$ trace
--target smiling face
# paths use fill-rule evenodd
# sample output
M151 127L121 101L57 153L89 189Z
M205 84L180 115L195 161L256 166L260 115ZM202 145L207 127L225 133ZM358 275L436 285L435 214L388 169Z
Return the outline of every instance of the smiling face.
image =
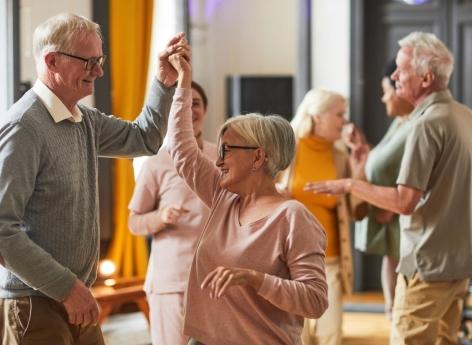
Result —
M412 65L413 53L413 49L410 47L402 47L397 54L396 60L397 68L391 77L395 82L396 94L410 103L416 105L417 103L422 97L424 93L424 89L422 85L423 81L423 77L418 74Z
M196 90L192 88L192 121L193 125L194 135L197 136L202 132L204 118L206 114L206 111L203 99L199 92Z
M390 117L407 115L413 110L413 106L405 100L397 95L395 89L390 82L389 77L384 77L382 81L382 85L383 95L381 101L385 104L387 115Z
M216 164L222 173L222 177L220 181L220 186L234 193L240 192L246 183L247 179L251 174L255 155L255 150L249 149L242 149L230 148L225 150L224 159L218 158ZM230 126L224 133L221 139L220 145L239 146L251 146L243 141L241 137L237 135L233 129Z
M342 131L343 127L346 123L346 103L343 101L336 101L330 108L330 109L322 114L315 115L313 116L314 126L314 134L330 142L334 142L341 138Z
M94 83L96 78L103 76L103 69L98 63L89 70L85 68L86 62L80 60L75 58L60 54L56 52L47 54L54 54L54 57L48 60L55 64L50 67L54 81L53 83L54 87L53 91L64 103L68 108L72 107L81 99L89 95L93 94L94 88ZM103 55L101 38L95 33L79 34L70 50L67 53L87 59L93 57L98 57Z

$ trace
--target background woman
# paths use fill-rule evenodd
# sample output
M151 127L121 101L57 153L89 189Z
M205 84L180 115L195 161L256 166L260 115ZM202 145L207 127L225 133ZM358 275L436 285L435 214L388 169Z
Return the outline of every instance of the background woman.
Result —
M183 335L184 301L183 295L187 284L195 243L202 230L209 213L209 210L178 175L171 158L166 149L161 149L157 155L147 159L141 169L130 204L129 227L135 235L152 235L152 246L147 275L144 287L150 308L151 334L153 345L172 345L187 344L187 337ZM216 146L212 143L202 140L202 128L208 102L204 91L199 84L192 82L191 86L192 102L191 107L193 131L199 150L213 162L216 158Z
M190 108L190 92L191 68L189 63L183 56L176 54L169 58L178 73L178 83L171 110L168 133L169 143L168 148L180 175L210 209L210 214L197 246L188 284L184 332L192 337L192 344L202 343L208 345L231 344L300 344L304 317L319 317L327 307L327 296L324 265L325 236L319 224L303 205L293 200L288 200L277 192L274 182L275 174L289 165L293 156L295 142L292 129L287 121L277 116L246 115L230 119L223 126L218 137L218 153L217 166L201 153L191 133Z
M317 195L305 190L306 183L331 178L339 178L351 176L351 170L347 154L336 147L335 142L341 138L342 131L346 121L346 99L341 95L335 92L321 89L313 89L306 94L291 123L294 130L297 142L297 148L295 158L291 166L282 174L280 186L286 189L291 196L304 204L321 223L326 232L328 243L326 254L326 268L329 306L327 310L319 320L306 320L303 338L305 345L313 344L334 345L341 344L342 336L342 294L352 292L352 257L350 245L349 216L350 204L348 199L344 197Z
M365 171L363 178L376 185L395 186L399 171L405 143L410 127L408 120L408 116L414 107L403 99L397 96L395 92L395 83L390 79L390 75L395 71L396 67L395 61L392 61L386 69L382 82L383 95L381 100L385 105L387 115L394 119L385 135L375 148L370 151L368 145L362 140L363 136L354 131L348 140L353 154L356 158L358 170ZM399 257L400 237L399 216L391 212L371 206L369 210L367 217L356 224L355 247L367 254L375 254L383 256L381 271L381 279L385 303L385 311L390 319L397 276L395 271Z

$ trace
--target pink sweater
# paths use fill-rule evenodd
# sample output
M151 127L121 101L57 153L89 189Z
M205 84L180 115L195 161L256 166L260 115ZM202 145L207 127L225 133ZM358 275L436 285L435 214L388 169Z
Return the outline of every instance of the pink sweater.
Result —
M325 234L321 226L307 209L298 201L288 200L279 206L271 215L250 224L241 226L238 218L239 196L219 187L220 173L216 166L201 153L192 134L191 111L191 89L176 89L170 115L168 134L169 143L168 148L179 174L210 209L210 215L198 243L191 269L188 287L184 333L207 345L301 344L301 333L305 317L319 318L327 307L327 288L324 269ZM221 299L210 299L208 290L201 290L200 285L207 274L218 266L249 268L265 273L263 284L258 292L249 287L232 287Z
M175 204L183 207L190 211L181 215L175 226L161 230L153 235L152 246L144 288L147 293L161 293L184 292L186 287L196 242L202 230L208 216L209 210L178 175L171 158L166 149L161 149L157 155L150 157L146 160L136 181L134 192L129 205L129 209L137 213L143 214ZM216 145L204 140L203 145L203 154L212 160L216 160ZM147 230L153 225L143 221L142 227L135 229L134 234L147 235ZM148 221L152 220L149 216Z

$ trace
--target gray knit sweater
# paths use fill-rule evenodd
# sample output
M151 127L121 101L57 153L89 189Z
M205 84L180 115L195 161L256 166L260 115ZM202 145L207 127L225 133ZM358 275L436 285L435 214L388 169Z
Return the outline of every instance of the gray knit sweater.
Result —
M132 122L105 115L94 108L78 105L84 116L81 122L62 121L56 124L34 91L30 90L0 118L0 254L5 262L5 267L0 266L0 299L33 295L46 295L60 302L67 296L77 277L89 286L94 282L99 254L99 222L97 181L98 177L98 156L123 157L155 154L161 144L165 134L168 115L174 90L154 81L148 101L138 118Z

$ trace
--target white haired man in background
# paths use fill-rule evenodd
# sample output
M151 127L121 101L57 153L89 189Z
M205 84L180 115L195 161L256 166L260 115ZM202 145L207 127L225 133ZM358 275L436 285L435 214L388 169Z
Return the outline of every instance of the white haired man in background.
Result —
M394 345L407 344L457 344L463 301L472 272L472 122L472 110L453 99L447 87L453 68L453 57L447 47L431 33L414 32L399 41L400 48L396 58L397 68L391 77L396 83L396 93L415 106L410 118L412 130L407 140L396 188L376 186L360 180L346 179L327 181L307 186L307 190L319 193L351 193L381 208L401 214L401 234L400 261L397 269L399 273L393 309L393 321L390 343Z

